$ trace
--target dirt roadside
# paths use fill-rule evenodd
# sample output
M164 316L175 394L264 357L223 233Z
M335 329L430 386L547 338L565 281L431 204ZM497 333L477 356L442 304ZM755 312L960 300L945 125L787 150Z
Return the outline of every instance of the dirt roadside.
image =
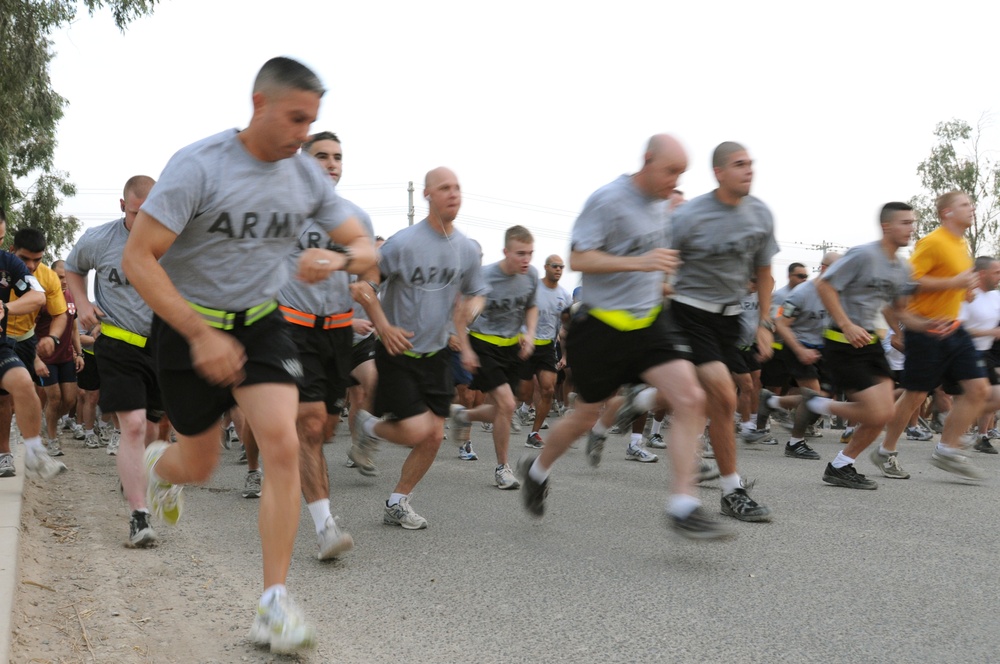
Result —
M70 471L49 482L26 480L23 498L17 588L12 618L11 661L15 663L72 662L241 662L296 661L256 649L246 641L245 630L253 616L244 615L258 597L257 579L239 578L225 556L259 556L259 550L227 550L216 545L197 547L197 542L212 541L212 534L193 528L171 530L170 539L184 545L182 550L210 550L203 555L187 555L185 560L172 559L160 550L126 549L128 508L118 493L118 481L113 458L102 449L88 450L65 434L62 441Z

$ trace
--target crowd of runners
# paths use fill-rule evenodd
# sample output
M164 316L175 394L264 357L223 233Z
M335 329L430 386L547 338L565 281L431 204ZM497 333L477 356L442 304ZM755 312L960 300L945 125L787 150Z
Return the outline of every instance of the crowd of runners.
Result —
M908 479L897 450L899 436L929 441L940 427L931 462L969 481L983 478L969 450L994 455L992 416L1000 406L993 347L1000 334L1000 262L991 257L970 258L964 236L976 213L968 196L956 190L937 199L940 227L918 241L908 261L897 254L911 242L916 219L909 204L888 202L877 215L881 239L823 258L816 279L798 262L788 268L788 283L776 290L770 264L778 251L771 211L750 193L754 166L745 146L723 141L710 157L718 188L687 201L676 187L689 159L679 140L663 133L650 138L638 171L619 177L590 195L573 227L568 261L553 254L536 270L532 232L519 224L506 230L501 261L482 266L482 247L454 226L463 201L458 176L446 167L433 168L424 180L428 217L383 241L365 211L336 194L344 154L334 133L309 134L325 90L315 73L294 60L276 57L264 65L253 84L253 115L246 129L225 131L178 150L156 181L146 176L130 177L121 196L121 218L87 230L63 261L44 265L45 235L32 227L14 233L11 252L0 252L0 282L5 340L0 353L0 478L15 474L9 437L12 414L24 443L26 473L47 480L65 471L57 428L64 427L83 446L113 454L129 511L128 546L147 547L158 541L153 520L175 525L183 513L183 485L207 481L225 450L240 443L248 467L242 496L258 499L264 588L249 637L277 652L294 652L315 642L314 628L291 600L285 586L303 498L315 527L320 561L350 552L354 541L333 516L325 445L344 416L353 435L346 463L364 475L390 474L398 480L384 503L383 522L412 531L429 526L409 500L446 441L461 460L477 462L470 429L478 424L493 434L492 480L500 490L520 490L528 514L543 517L554 463L582 437L588 463L599 466L610 431L630 432L624 458L650 464L665 449L672 474L664 513L668 527L687 539L725 539L734 533L702 506L697 484L719 478L721 515L748 522L770 521L771 509L752 498L738 468L737 447L779 443L770 423L781 420L791 429L783 454L807 461L821 459L806 441L819 424L840 422L844 447L816 479L855 490L878 487L854 465L870 446L870 462L884 478ZM400 469L379 464L378 446L391 443L411 449ZM567 266L582 274L581 286L572 297L559 283ZM510 467L511 439L535 450Z

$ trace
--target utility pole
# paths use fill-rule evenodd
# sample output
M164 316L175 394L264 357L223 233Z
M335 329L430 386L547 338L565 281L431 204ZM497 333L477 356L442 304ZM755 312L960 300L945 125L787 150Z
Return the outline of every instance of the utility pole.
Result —
M408 225L411 226L414 224L414 201L413 197L414 191L413 181L409 181L408 186Z
M823 240L819 243L804 247L809 250L817 250L821 252L821 259L831 250L837 249L842 250L847 248L843 245L835 244ZM820 270L818 267L813 269L813 272L819 272Z

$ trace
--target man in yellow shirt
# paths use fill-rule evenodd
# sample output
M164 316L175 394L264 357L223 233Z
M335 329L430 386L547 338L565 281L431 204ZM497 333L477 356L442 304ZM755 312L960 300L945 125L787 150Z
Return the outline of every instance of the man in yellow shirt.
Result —
M15 352L27 369L33 381L38 384L37 371L46 371L45 365L37 359L38 351L44 356L52 355L67 323L67 306L58 275L50 268L41 262L47 242L43 232L34 228L22 228L13 235L12 253L20 259L44 290L46 301L45 305L52 318L48 337L39 340L34 333L35 322L41 309L35 309L29 313L18 315L11 314L7 323L7 337L15 342ZM3 394L0 398L0 448L4 448L9 442L13 408L10 394ZM11 292L11 303L17 300L16 293Z
M970 335L957 321L960 306L977 279L964 235L973 222L975 211L969 196L960 191L952 191L938 197L936 206L941 226L918 241L910 260L918 290L908 307L912 324L904 330L906 361L901 384L905 391L896 404L895 415L888 425L883 443L872 451L870 458L886 477L904 479L909 477L896 460L897 442L915 409L926 399L927 394L942 384L960 387L953 406L931 460L933 465L969 479L983 479L982 471L972 465L962 450L961 438L979 415L990 390L983 361L978 357Z

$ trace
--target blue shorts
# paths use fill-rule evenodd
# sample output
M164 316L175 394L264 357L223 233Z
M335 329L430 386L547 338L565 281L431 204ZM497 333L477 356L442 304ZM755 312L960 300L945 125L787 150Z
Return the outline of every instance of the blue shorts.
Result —
M77 383L77 375L74 360L57 364L46 364L49 374L46 378L39 376L39 381L42 387L53 386L64 383Z
M963 327L959 327L955 332L945 337L908 330L905 331L905 352L906 356L904 373L901 385L905 390L917 392L931 392L944 383L957 384L964 380L986 377L985 362L976 351L971 338Z
M468 385L472 382L473 378L472 374L462 366L461 353L448 349L451 356L451 365L454 385Z

